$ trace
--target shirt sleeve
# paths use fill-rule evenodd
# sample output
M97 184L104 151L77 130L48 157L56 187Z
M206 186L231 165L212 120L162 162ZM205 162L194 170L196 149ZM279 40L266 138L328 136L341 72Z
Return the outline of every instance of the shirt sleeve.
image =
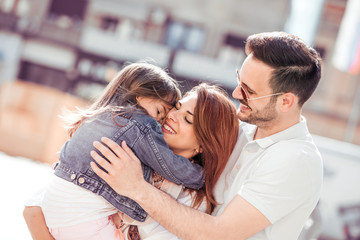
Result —
M24 205L28 207L32 207L37 206L41 207L42 205L43 200L46 189L46 188L43 189L38 191L32 195L29 199L25 201Z
M147 128L146 132L142 134L138 140L133 142L132 148L141 162L148 166L168 180L176 184L185 186L194 189L199 189L204 185L203 173L203 169L200 165L192 163L187 158L174 154L165 141L159 124Z
M315 168L313 163L320 159L303 149L296 148L284 150L280 148L276 148L263 155L258 161L252 171L250 176L241 187L238 194L258 209L272 223L274 223L298 207L316 193L316 186L318 185L315 178L318 174L314 173Z

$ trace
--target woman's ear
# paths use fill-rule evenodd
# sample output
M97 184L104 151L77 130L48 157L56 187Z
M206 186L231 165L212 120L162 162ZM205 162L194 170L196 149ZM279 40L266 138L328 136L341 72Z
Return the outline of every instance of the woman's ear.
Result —
M194 149L194 152L197 154L204 152L203 151L202 147L200 146L198 146L198 147Z
M199 149L199 153L202 153L203 151L203 149L200 145Z
M285 112L289 111L292 107L296 106L298 101L298 97L294 94L290 92L286 93L285 93L278 98L281 98L280 106L280 110L283 112Z

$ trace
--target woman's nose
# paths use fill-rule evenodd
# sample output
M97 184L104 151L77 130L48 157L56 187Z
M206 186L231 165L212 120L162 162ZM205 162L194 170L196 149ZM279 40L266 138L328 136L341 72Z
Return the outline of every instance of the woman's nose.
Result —
M177 110L173 109L169 111L167 117L167 119L171 120L175 122L176 122L176 116Z

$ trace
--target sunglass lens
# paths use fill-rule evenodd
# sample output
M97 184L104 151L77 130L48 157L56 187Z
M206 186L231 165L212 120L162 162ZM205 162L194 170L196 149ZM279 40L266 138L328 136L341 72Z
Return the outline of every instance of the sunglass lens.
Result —
M247 102L248 101L247 96L244 89L243 90L242 86L240 86L242 96L245 102L246 101Z

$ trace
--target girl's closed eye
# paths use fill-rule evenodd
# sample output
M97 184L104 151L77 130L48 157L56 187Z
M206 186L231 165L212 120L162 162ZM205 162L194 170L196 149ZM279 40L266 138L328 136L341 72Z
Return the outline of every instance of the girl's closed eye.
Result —
M178 101L174 106L175 109L178 110L181 108L181 103Z

